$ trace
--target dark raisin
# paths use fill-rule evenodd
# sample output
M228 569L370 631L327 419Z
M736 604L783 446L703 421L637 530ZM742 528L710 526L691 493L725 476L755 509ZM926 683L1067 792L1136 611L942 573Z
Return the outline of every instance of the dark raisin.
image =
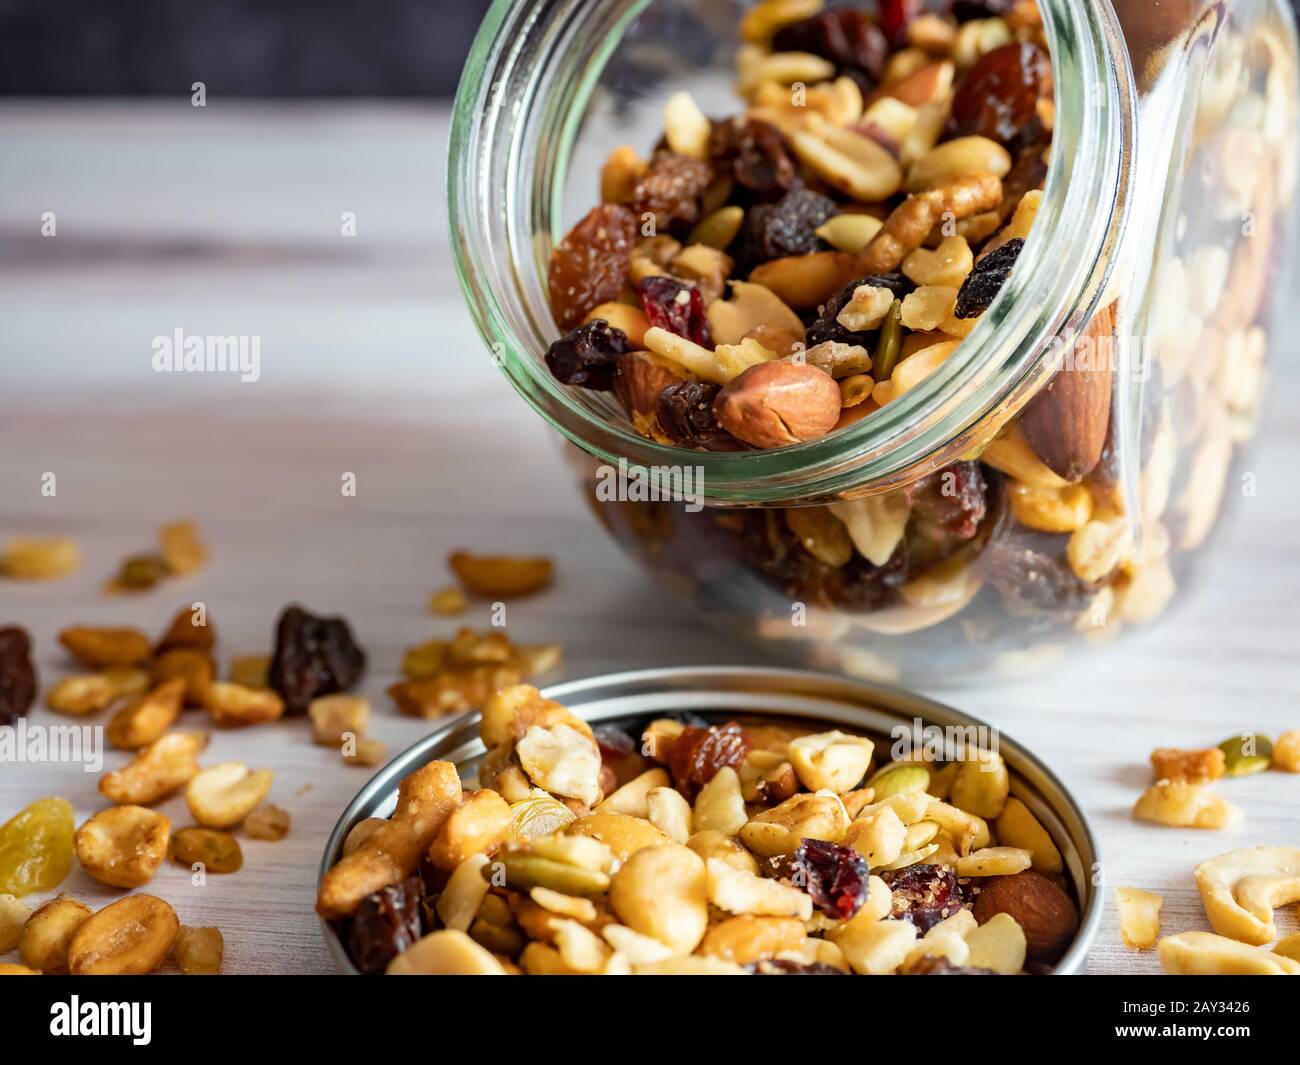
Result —
M977 568L1000 595L1005 609L1014 616L1023 617L1076 613L1085 607L1092 594L1091 587L1074 574L1063 554L1064 544L1060 538L1028 534L1023 536L1011 537L994 535L977 560Z
M705 728L687 727L674 742L669 753L669 765L676 787L693 803L701 787L710 781L723 767L736 765L743 761L751 746L750 740L744 729L734 721L721 726L712 726Z
M936 924L959 911L964 905L963 893L953 868L945 864L933 865L916 864L901 870L884 870L879 874L891 889L892 897L890 919L908 920L916 926L919 934L923 934Z
M856 914L867 897L870 868L866 860L851 848L815 839L804 839L794 853L791 882L810 896L816 909L834 919L847 920Z
M1018 151L1011 170L1002 180L1003 200L1000 209L1004 217L1010 217L1026 193L1032 190L1043 188L1047 172L1047 165L1043 154L1048 142L1036 139Z
M637 292L651 326L665 329L705 347L713 348L711 332L702 295L698 289L674 278L666 276L654 276L643 279L637 286Z
M1013 0L953 0L951 7L953 17L959 23L1002 16L1008 13L1013 5Z
M392 959L415 943L421 937L421 917L420 912L421 882L417 876L398 884L388 886L362 900L353 917L348 937L349 957L362 973L372 975L382 973Z
M720 426L715 415L713 405L721 386L699 381L683 381L668 387L660 394L657 411L658 423L663 432L678 446L689 448L701 448L711 451L744 451L748 447Z
M960 319L976 317L984 313L992 303L1011 274L1015 263L1024 245L1023 238L1012 238L978 261L959 289L954 311L955 316Z
M746 214L745 221L735 246L735 258L740 269L746 272L772 259L808 254L826 249L828 245L817 236L815 230L829 219L839 213L839 208L833 199L803 188L790 191L777 202L753 207Z
M603 319L593 319L568 335L553 342L544 359L552 374L562 383L605 392L611 388L615 369L623 355L629 350L628 338L622 330L611 326Z
M965 76L955 91L948 126L953 137L978 135L1009 144L1037 119L1037 102L1049 83L1050 63L1045 53L1032 43L1014 43L995 49L982 56Z
M823 962L805 963L785 958L769 958L750 963L745 967L750 973L758 975L850 975L844 970Z
M920 959L903 973L903 975L918 976L941 975L1001 975L994 970L976 967L954 965L944 957L929 955Z
M748 511L743 519L742 550L746 561L780 588L783 593L802 602L857 611L875 610L896 600L898 589L909 579L907 545L903 541L884 566L876 566L857 553L844 566L832 567L812 556L790 529L779 510Z
M874 347L872 339L876 331L856 332L848 330L837 321L838 315L851 300L856 289L865 285L889 289L899 299L905 298L916 286L900 272L863 277L845 286L822 307L818 316L808 327L807 342L809 347L828 341Z
M877 25L864 13L852 9L840 8L829 10L781 27L773 37L772 46L776 52L808 52L826 59L836 65L840 73L854 72L866 76L868 87L874 87L880 80L888 53L887 32ZM914 6L914 0L908 0L908 6Z
M667 151L656 153L647 171L636 185L629 207L636 219L643 219L647 215L653 215L657 233L668 234L676 224L683 228L694 224L700 217L702 195L714 179L712 166L692 158Z
M274 652L268 675L268 684L283 697L288 714L304 714L311 700L319 696L347 690L357 683L365 669L366 655L355 641L348 623L341 617L328 618L315 616L297 606L289 606L278 619Z
M912 504L914 515L957 539L968 540L975 536L987 510L988 486L977 461L958 461L931 474L912 484L904 491Z
M553 251L548 272L548 288L552 310L561 329L567 332L579 325L589 312L600 304L615 299L624 288L636 237L636 218L627 208L616 205L602 205L592 210L573 228Z
M788 150L784 136L776 127L762 121L738 116L714 124L710 140L710 151L712 163L718 173L730 173L739 189L748 190L758 202L778 199L787 192L802 185L800 174Z
M611 761L632 756L638 752L637 740L628 732L616 726L610 725L599 725L592 729L603 761Z
M27 631L17 627L0 627L0 726L13 725L19 717L25 716L33 703L37 689L37 677L31 657L31 641Z

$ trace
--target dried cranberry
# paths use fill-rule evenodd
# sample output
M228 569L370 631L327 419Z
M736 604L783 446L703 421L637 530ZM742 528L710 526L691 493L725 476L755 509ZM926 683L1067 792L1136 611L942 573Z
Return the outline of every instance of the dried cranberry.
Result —
M952 866L916 864L900 870L883 870L880 874L892 891L891 919L908 920L917 927L918 933L923 934L936 924L959 911L964 903L962 890Z
M964 319L979 316L985 312L994 300L1011 274L1016 261L1024 245L1023 238L1013 238L995 249L978 261L959 289L954 310L955 318Z
M721 386L699 381L685 381L666 387L658 399L657 416L661 430L678 446L716 451L731 451L746 450L747 446L720 426L714 412L714 402Z
M657 233L668 233L676 223L684 227L693 224L700 217L700 198L714 178L712 167L705 163L687 156L664 151L656 154L647 171L636 185L629 205L632 213L638 218L653 214Z
M927 476L909 486L905 491L916 516L959 540L969 540L975 536L986 514L988 488L978 461L958 461Z
M959 23L1002 16L1010 12L1013 5L1013 0L953 0L951 7L953 17Z
M772 259L802 255L824 250L828 247L814 231L839 212L838 205L830 198L807 189L793 189L775 203L755 206L746 213L745 222L737 241L735 257L739 268L748 271Z
M715 124L710 139L710 152L713 165L719 173L730 173L739 187L750 192L760 201L779 199L785 193L802 185L802 179L786 145L784 135L774 126L760 120L738 116Z
M922 0L880 0L880 22L882 30L889 41L894 44L902 44L906 38L906 32L910 24L920 13L922 6Z
M556 379L565 384L605 391L611 388L615 369L620 359L629 349L628 337L623 331L611 326L604 319L593 319L568 335L553 342L545 357L546 364Z
M702 295L698 289L674 278L665 276L654 276L643 279L637 286L637 292L651 326L665 329L704 347L713 348L711 332Z
M392 959L415 943L421 936L420 902L421 896L421 882L417 876L400 883L386 887L362 900L353 918L348 937L348 954L361 973L369 975L382 973Z
M348 690L360 679L366 664L366 655L355 641L348 623L342 617L328 618L315 616L297 606L289 606L281 615L277 624L275 647L268 675L269 685L283 697L288 714L304 714L311 700L318 696Z
M31 642L27 631L17 627L1 627L0 632L0 726L11 725L29 712L37 690L37 677L31 658Z
M955 137L976 135L1007 143L1014 141L1037 117L1037 101L1049 83L1050 63L1043 51L1032 43L1014 43L997 48L983 55L965 76L955 91L948 126L950 134Z
M669 753L669 767L676 786L692 803L702 786L707 783L725 766L734 766L743 761L751 746L751 742L745 730L734 721L721 726L712 726L705 728L687 727L674 742Z
M870 868L866 860L853 849L832 843L814 839L804 839L795 851L793 883L803 889L811 898L816 909L836 919L847 920L856 914L867 897Z
M850 975L843 970L823 962L804 963L785 958L769 958L750 963L745 967L750 973L758 975Z
M840 73L856 72L866 76L869 88L879 82L888 53L887 30L883 30L864 13L852 9L840 8L825 11L782 27L773 35L772 46L776 52L807 52L820 56L835 64ZM916 7L916 0L885 0L886 5Z
M905 971L904 975L917 976L942 975L1000 975L996 970L967 966L958 966L954 965L944 957L929 955L922 958Z
M872 338L876 331L860 332L850 331L837 321L838 315L851 300L855 291L863 285L886 288L892 292L896 298L902 299L915 289L915 285L900 272L864 277L850 283L833 296L822 308L818 316L808 328L807 343L809 347L828 341L866 346L872 345Z
M569 233L553 252L548 271L548 290L553 311L560 328L567 331L576 327L596 306L616 298L624 286L636 237L636 218L627 208L616 205L602 205L589 212Z

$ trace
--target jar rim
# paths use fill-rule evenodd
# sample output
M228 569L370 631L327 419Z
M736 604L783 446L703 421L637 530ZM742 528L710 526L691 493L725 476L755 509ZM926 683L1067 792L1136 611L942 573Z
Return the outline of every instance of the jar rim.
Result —
M703 499L711 505L771 504L886 491L958 456L965 435L996 411L1017 409L1031 397L1035 371L1048 359L1051 339L1086 322L1106 288L1127 217L1132 181L1135 92L1119 26L1111 5L1038 0L1051 55L1055 100L1052 160L1033 229L1002 292L950 358L912 390L865 418L832 434L787 448L729 453L694 451L656 443L613 421L551 375L540 356L557 333L547 305L535 307L538 278L522 270L529 253L544 276L535 233L557 240L570 151L600 75L627 29L652 0L495 0L478 33L456 96L450 141L448 195L456 269L476 325L498 366L533 409L582 450L633 471L695 466ZM586 42L583 62L571 62L575 33ZM544 152L543 174L528 174L536 154Z

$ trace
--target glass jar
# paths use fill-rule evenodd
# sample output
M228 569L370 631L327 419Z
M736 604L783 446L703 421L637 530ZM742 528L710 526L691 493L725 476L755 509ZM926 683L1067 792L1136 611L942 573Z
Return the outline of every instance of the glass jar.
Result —
M456 100L449 191L461 282L492 357L531 407L574 443L596 515L631 552L711 619L786 656L872 678L936 685L1028 668L1160 617L1186 581L1228 498L1253 489L1238 460L1255 427L1264 381L1271 294L1281 282L1288 210L1296 185L1296 43L1290 8L1281 0L1153 5L1147 0L1039 0L1053 68L1055 115L1050 166L1036 219L1010 280L952 356L910 391L863 419L816 440L772 450L708 453L659 444L638 434L608 393L582 392L554 381L541 358L558 332L546 299L547 260L556 240L596 201L599 166L613 146L655 143L664 99L688 88L708 114L733 113L737 26L749 4L701 0L497 0L481 31ZM655 498L669 485L687 489L676 502Z

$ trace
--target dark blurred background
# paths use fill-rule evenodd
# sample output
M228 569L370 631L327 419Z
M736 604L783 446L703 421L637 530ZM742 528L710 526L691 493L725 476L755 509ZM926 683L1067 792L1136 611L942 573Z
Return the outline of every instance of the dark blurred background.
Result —
M0 0L0 95L189 95L191 83L202 80L213 95L270 96L449 96L454 92L469 46L491 0L7 0Z

